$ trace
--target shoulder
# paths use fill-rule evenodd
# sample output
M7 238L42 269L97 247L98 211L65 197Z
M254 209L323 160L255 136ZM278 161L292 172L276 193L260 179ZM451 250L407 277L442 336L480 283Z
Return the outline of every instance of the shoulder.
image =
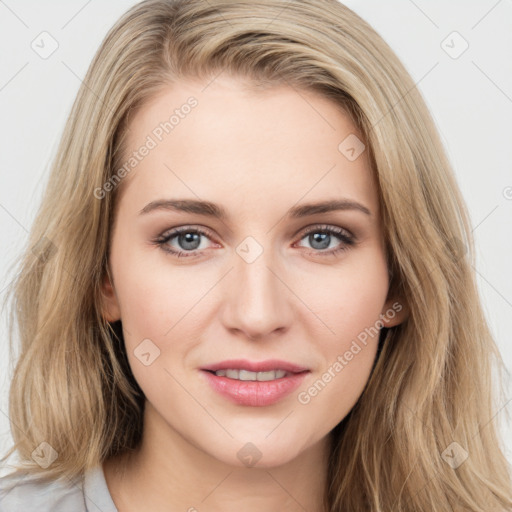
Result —
M33 511L42 512L86 512L83 490L83 479L69 480L43 480L37 479L32 475L24 473L11 473L0 478L0 511L5 512Z

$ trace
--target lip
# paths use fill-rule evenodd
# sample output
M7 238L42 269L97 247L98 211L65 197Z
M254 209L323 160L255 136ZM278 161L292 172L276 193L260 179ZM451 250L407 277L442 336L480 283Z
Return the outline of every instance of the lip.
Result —
M241 369L256 372L261 372L280 369L292 373L299 373L309 371L309 369L286 361L275 359L267 360L259 362L255 362L243 359L233 359L231 360L227 360L203 367L201 369L213 372L226 369Z
M267 406L276 403L297 389L303 381L306 375L310 373L308 370L298 373L294 373L288 376L270 381L241 381L225 377L217 376L210 371L204 369L199 372L206 377L206 379L211 388L235 404L248 406L259 407Z

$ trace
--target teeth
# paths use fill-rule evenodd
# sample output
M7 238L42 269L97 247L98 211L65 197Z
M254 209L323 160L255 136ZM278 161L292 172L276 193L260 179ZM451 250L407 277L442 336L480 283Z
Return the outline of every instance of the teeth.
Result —
M231 369L226 369L224 370L219 370L215 372L215 375L220 376L224 376L231 379L246 381L269 381L277 379L282 378L289 375L289 373L283 370L274 370L263 372L254 372L245 370Z
M238 379L239 377L239 371L237 370L227 369L226 372L226 377L233 379Z

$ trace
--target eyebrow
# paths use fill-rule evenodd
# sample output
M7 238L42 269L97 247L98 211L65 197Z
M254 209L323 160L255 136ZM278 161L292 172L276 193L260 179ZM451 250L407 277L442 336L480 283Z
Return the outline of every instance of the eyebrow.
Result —
M229 216L223 207L215 203L201 200L183 199L163 199L150 202L139 212L139 215L144 215L156 210L166 210L197 214L220 219L221 220L227 220ZM295 219L333 211L348 210L354 210L362 212L369 216L373 215L367 207L353 200L342 198L340 199L298 205L289 209L286 215L290 218Z

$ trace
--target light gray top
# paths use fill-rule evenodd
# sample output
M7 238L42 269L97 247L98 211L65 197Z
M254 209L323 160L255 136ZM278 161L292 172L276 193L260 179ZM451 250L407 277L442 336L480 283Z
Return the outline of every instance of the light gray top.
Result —
M118 512L113 501L108 489L102 467L99 465L85 473L84 477L73 481L64 482L58 481L36 482L32 475L21 475L9 474L0 478L0 512Z

